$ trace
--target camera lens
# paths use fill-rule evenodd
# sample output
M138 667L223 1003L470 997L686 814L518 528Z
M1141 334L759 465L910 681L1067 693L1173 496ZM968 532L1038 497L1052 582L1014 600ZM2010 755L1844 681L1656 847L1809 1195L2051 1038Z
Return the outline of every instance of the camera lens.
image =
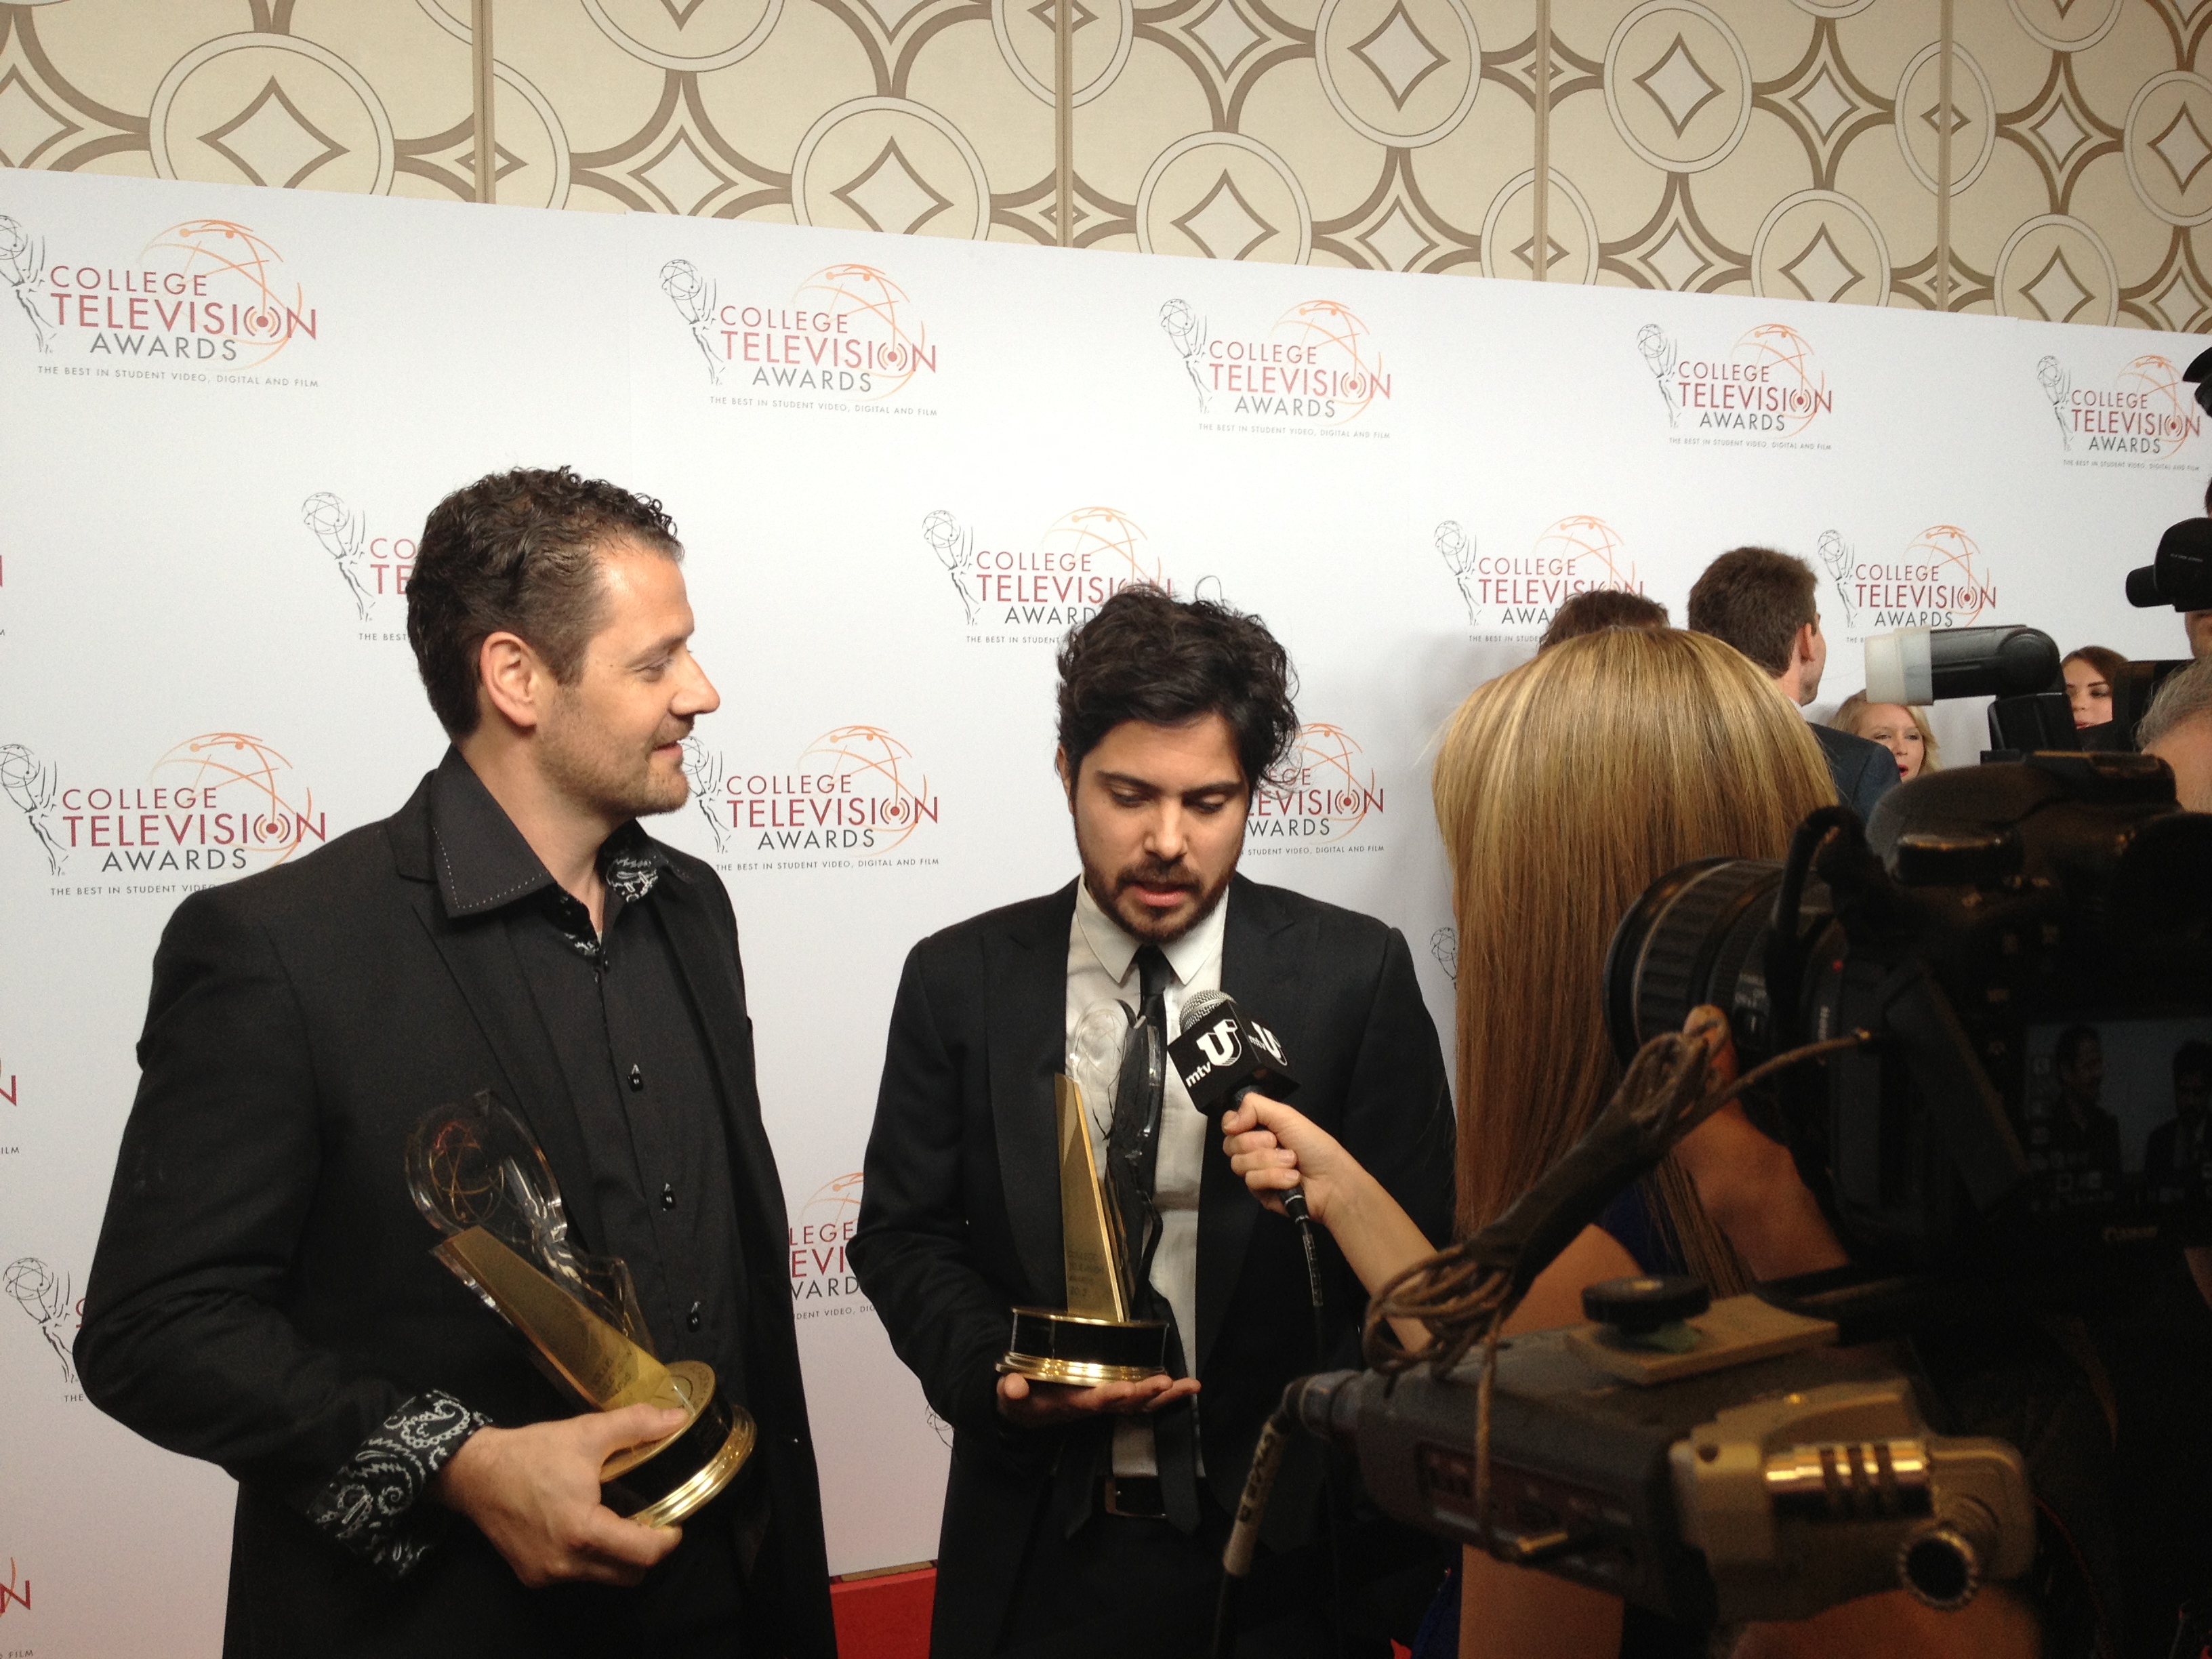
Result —
M1603 975L1605 1018L1609 1036L1624 1064L1650 1036L1680 1030L1692 1009L1710 1002L1729 1013L1741 1061L1747 1066L1767 1056L1770 1020L1764 947L1771 927L1774 895L1782 880L1783 866L1774 861L1718 857L1682 866L1655 883L1622 920L1609 946Z

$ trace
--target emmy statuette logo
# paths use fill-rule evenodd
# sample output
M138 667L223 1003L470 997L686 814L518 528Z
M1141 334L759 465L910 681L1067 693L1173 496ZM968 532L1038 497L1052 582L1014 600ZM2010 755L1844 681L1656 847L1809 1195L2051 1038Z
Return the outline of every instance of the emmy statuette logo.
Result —
M0 282L5 282L29 325L39 353L51 356L55 329L42 314L43 283L47 270L45 242L30 235L15 218L0 214Z
M37 1257L25 1256L0 1271L0 1288L34 1324L61 1368L65 1388L73 1392L77 1387L72 1350L75 1334L82 1321L82 1301L72 1297L70 1278Z

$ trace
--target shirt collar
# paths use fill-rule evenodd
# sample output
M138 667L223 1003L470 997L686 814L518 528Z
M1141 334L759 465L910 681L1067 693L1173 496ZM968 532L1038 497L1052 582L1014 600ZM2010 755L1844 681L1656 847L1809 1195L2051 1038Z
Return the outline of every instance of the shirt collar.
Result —
M1103 969L1118 987L1128 979L1134 957L1143 942L1131 934L1098 905L1086 883L1078 881L1076 925ZM1206 916L1176 940L1160 946L1179 985L1186 985L1221 950L1229 896L1226 892Z
M447 915L458 919L487 914L555 885L552 876L508 816L455 747L450 747L433 777L429 807L435 877ZM634 818L619 828L599 848L597 864L603 878L624 902L635 902L647 896L672 861Z

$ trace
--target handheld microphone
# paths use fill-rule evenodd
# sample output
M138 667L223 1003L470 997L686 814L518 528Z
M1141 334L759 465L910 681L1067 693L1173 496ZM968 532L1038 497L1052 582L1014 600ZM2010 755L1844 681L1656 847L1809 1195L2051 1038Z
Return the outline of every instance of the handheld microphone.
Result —
M1246 1095L1257 1091L1279 1099L1297 1088L1280 1041L1271 1030L1248 1014L1227 994L1215 990L1195 994L1182 1010L1178 1036L1168 1046L1168 1054L1195 1108L1212 1120L1241 1104ZM1285 1209L1302 1227L1310 1220L1302 1187L1293 1187L1284 1193Z

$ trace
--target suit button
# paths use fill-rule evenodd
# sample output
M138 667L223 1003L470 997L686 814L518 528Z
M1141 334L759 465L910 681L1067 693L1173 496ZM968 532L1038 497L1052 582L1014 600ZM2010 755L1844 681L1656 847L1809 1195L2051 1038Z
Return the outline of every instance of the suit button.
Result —
M695 1301L690 1306L686 1317L686 1329L694 1333L699 1330L702 1322L702 1304Z
M677 1206L677 1197L672 1183L665 1183L661 1192L659 1200L660 1206L664 1211L672 1211Z
M645 1085L640 1066L635 1064L629 1070L627 1079L629 1089L634 1092L641 1092Z

